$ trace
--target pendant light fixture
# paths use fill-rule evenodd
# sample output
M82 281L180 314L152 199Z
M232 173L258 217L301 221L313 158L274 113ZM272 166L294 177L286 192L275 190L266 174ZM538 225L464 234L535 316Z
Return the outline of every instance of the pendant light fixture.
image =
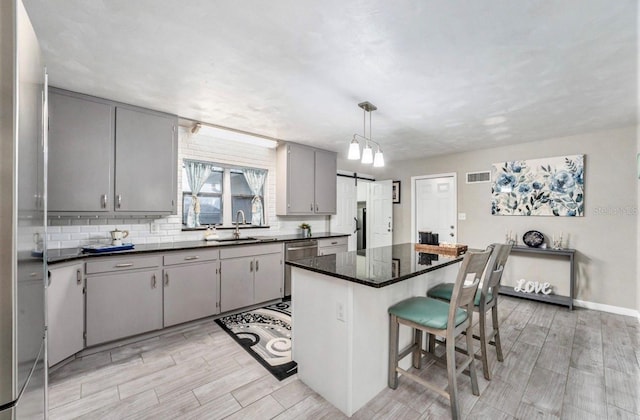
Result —
M354 134L349 147L348 156L348 160L356 160L361 159L362 164L373 164L374 167L384 167L384 159L380 144L372 139L371 120L371 113L377 109L377 107L366 100L365 102L359 103L358 106L363 109L363 135ZM369 113L369 138L366 134L366 114ZM361 156L360 149L358 138L364 140L364 146ZM371 146L370 143L374 144L377 148L375 155Z

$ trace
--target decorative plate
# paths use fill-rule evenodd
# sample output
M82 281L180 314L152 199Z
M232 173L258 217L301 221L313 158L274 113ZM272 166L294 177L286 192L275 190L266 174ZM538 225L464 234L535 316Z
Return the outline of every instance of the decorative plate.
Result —
M538 231L533 230L526 232L523 236L523 241L527 246L535 248L540 247L544 241L544 235L540 232Z

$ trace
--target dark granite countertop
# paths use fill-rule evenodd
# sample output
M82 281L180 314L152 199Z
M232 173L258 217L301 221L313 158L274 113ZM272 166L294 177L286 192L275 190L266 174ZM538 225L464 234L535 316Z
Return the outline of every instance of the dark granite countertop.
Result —
M419 252L415 251L415 243L406 243L385 247L373 248L360 251L353 251L292 261L286 261L287 265L304 269L373 287L380 288L462 261L463 256L456 257Z
M85 258L98 258L106 256L127 255L152 252L173 251L200 248L222 247L233 246L244 246L278 242L283 242L312 239L319 239L337 237L349 236L349 234L342 233L320 232L315 232L311 238L305 238L302 234L264 235L259 236L255 235L249 235L257 240L239 243L237 242L199 241L169 242L165 243L143 244L138 244L132 249L119 251L100 253L87 253L78 248L51 249L47 251L47 260L50 264L75 260Z

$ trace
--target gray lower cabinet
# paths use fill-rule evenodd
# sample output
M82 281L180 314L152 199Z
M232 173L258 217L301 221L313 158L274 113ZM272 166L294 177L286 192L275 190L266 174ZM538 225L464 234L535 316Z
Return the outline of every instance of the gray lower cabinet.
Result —
M254 299L255 303L259 303L284 297L283 296L283 281L284 271L282 253L262 255L255 257L254 276Z
M67 265L59 265L49 269L49 284L46 290L47 296L48 339L47 343L48 355L48 364L51 366L75 354L84 348L84 262Z
M348 237L343 237L334 238L318 239L318 256L326 255L335 254L348 251Z
M218 274L218 261L213 262L196 263L173 267L164 269L164 326L166 327L217 314L220 310L218 304L218 291L219 287Z
M112 272L102 275L88 276L86 282L86 345L90 346L162 328L164 323L162 318L163 310L162 269L158 268L132 271Z
M269 244L267 245L254 245L221 249L220 254L221 261L220 282L220 297L221 311L224 312L283 297L284 274L283 267L283 244Z
M224 312L243 307L249 306L254 304L254 296L253 285L254 285L252 268L253 266L253 257L241 257L221 260L220 287L220 297L221 311Z
M113 105L95 98L74 96L63 91L51 90L49 95L48 196L48 212L66 212L67 211L97 213L113 211L113 194L114 188L112 171L114 166L114 115L115 109Z

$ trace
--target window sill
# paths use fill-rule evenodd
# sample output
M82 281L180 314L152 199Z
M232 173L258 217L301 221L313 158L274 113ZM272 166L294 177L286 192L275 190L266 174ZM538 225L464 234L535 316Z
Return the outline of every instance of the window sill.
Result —
M250 225L239 225L239 229L268 229L271 227L267 225L260 226ZM181 231L205 231L207 228L206 224L205 226L193 227L195 228L182 227ZM234 226L225 226L215 225L216 230L234 230L237 228Z

